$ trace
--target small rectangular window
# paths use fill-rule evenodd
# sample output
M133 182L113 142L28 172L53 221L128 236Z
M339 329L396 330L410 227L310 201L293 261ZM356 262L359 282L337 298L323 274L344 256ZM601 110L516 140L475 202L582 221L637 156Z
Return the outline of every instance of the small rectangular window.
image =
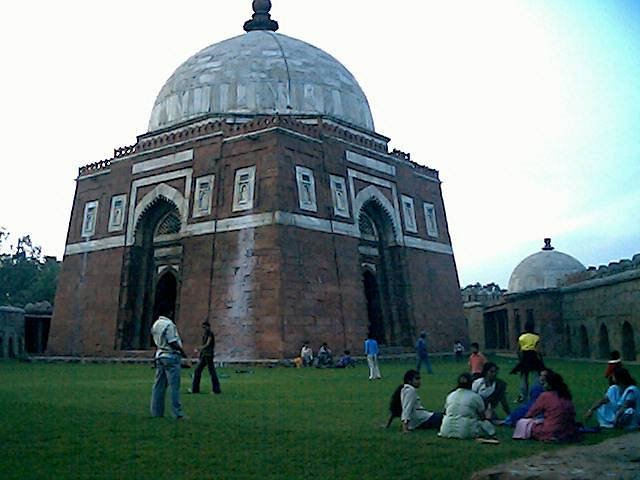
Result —
M298 191L299 209L316 212L317 208L315 186L313 172L308 168L300 166L295 166Z
M254 200L255 166L251 166L236 171L234 188L233 203L232 211L238 211L249 210L253 208Z
M208 176L200 177L196 179L194 204L193 209L193 217L199 217L208 215L211 213L212 195L214 176L209 174Z
M111 208L109 218L108 232L113 232L122 230L124 226L124 221L126 198L126 194L120 194L112 197L111 204Z
M403 195L402 196L402 201L405 230L412 233L417 233L418 230L417 227L413 198Z
M95 233L97 220L98 202L97 200L91 201L85 204L82 227L81 236L85 238L93 236Z
M343 177L331 175L330 178L330 183L333 205L334 215L337 216L349 218L350 217L349 208L349 204L347 195L346 182Z
M428 235L434 237L438 237L438 229L436 216L435 209L434 205L430 203L424 203L424 210L426 227Z

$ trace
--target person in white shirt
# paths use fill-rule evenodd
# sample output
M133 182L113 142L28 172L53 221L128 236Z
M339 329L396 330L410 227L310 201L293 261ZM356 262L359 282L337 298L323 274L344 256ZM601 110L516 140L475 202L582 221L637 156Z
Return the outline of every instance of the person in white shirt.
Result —
M168 385L171 390L172 412L175 418L179 419L183 418L184 414L180 400L180 381L181 359L187 356L183 349L181 340L175 323L166 315L171 313L164 311L154 323L151 329L152 336L157 348L155 356L156 372L152 393L150 409L152 417L160 417L164 416L166 390Z
M443 416L441 412L432 412L424 408L417 391L421 384L421 378L420 373L416 370L408 370L404 376L404 384L400 392L400 397L402 408L401 419L403 432L407 432L418 429L439 429L442 422Z
M301 349L300 358L301 356L303 366L311 366L313 363L313 351L309 345L307 344L309 343L304 343Z
M506 392L507 386L505 382L497 378L498 368L496 364L492 362L487 362L483 367L482 372L482 376L473 381L471 390L481 396L486 404L485 417L489 419L495 419L495 410L498 404L501 404L507 416L511 413L507 399Z

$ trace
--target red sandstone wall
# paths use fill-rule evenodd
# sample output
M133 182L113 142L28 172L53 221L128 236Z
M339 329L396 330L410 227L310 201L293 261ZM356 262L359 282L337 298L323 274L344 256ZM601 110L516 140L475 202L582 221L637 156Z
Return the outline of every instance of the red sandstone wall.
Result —
M359 354L368 326L368 320L358 253L358 239L288 226L264 226L259 228L190 237L180 240L183 247L178 324L188 351L200 343L200 322L209 317L217 337L217 349L220 354L241 358L294 356L303 340L310 340L316 349L325 340L337 351L347 347ZM100 199L95 240L106 236L111 195L129 192L131 180L191 166L194 178L211 173L216 174L211 216L191 219L194 181L192 187L189 223L281 210L328 219L333 218L329 173L346 177L348 167L397 183L397 194L407 194L414 198L420 238L450 244L439 183L415 176L416 166L406 162L396 162L396 177L345 162L345 144L324 136L322 145L287 133L273 131L222 143L222 136L186 143L179 150L194 147L194 162L157 169L147 174L131 175L131 164L176 151L172 147L130 159L124 158L112 164L110 173L79 181L70 224L68 243L79 242L83 210L86 201ZM65 257L52 327L50 353L90 353L113 354L122 258L121 248ZM432 350L449 350L455 338L466 338L455 263L452 256L411 249L402 249L410 284L407 288L411 326L418 332L423 328L429 331ZM232 212L233 184L236 169L256 164L255 206L252 211ZM314 171L318 209L317 213L299 210L294 165L306 166ZM427 238L422 201L432 202L436 207L439 230L439 239ZM352 144L349 149L375 158L376 154ZM341 222L352 223L358 218L350 206L351 219L338 218Z
M357 239L350 238L291 227L281 227L282 257L282 289L284 293L282 303L284 330L285 356L298 355L302 342L309 341L315 352L325 340L337 354L346 347L358 354L367 332L368 322L362 280L358 265Z
M112 355L115 342L123 248L118 248L84 254L70 255L64 257L59 279L48 345L47 353L55 355L67 354L107 356Z
M459 284L453 256L411 249L406 249L407 260L407 266L411 280L410 294L413 304L415 332L419 334L423 330L429 334L429 348L433 351L450 351L456 338L466 342L468 335L462 304L459 293Z

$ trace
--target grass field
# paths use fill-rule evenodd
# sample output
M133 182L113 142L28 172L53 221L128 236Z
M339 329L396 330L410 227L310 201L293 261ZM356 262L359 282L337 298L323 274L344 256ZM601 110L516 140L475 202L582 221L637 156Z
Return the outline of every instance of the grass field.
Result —
M381 429L387 414L388 398L412 363L404 362L381 363L384 380L368 382L366 364L346 370L255 368L253 373L235 373L234 367L220 369L223 394L182 395L187 421L177 421L170 418L150 419L148 408L153 371L149 366L98 364L47 364L0 361L0 409L3 419L0 425L0 478L9 479L119 478L124 479L233 479L237 478L284 479L347 479L418 478L447 479L468 478L472 472L510 459L564 446L510 440L511 428L499 427L500 445L481 445L469 440L444 440L430 430L401 435L397 419L392 429ZM602 364L549 361L549 365L567 377L580 416L606 389ZM434 360L435 376L424 375L420 395L427 409L440 409L462 367L449 360ZM516 397L517 377L507 374L514 360L500 359L501 377L509 382L509 397ZM609 432L587 436L584 443L595 443L618 434ZM187 391L191 370L183 370L182 391ZM640 367L630 368L636 378L640 377ZM209 391L208 377L204 377L203 391Z

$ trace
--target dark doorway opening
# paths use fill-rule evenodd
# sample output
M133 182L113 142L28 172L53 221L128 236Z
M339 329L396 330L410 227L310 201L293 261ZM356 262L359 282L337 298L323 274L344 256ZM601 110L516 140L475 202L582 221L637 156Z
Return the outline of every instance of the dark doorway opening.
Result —
M50 327L51 317L49 316L33 316L25 316L25 347L27 352L32 354L43 353L46 351Z
M636 349L633 326L630 323L625 321L622 327L622 356L624 360L635 361L636 359Z
M363 273L363 279L365 294L367 302L367 309L369 324L369 335L381 344L386 344L383 316L381 307L380 294L376 278L374 274L368 270Z
M156 287L154 303L153 318L157 318L161 314L168 315L173 319L175 319L176 302L177 294L177 280L172 271L167 271L162 275L157 283Z
M581 325L579 330L580 344L580 357L586 358L590 358L590 351L588 335L586 327L583 325Z
M598 350L598 358L605 359L609 358L610 350L610 345L609 341L608 330L604 322L600 327L599 333Z

